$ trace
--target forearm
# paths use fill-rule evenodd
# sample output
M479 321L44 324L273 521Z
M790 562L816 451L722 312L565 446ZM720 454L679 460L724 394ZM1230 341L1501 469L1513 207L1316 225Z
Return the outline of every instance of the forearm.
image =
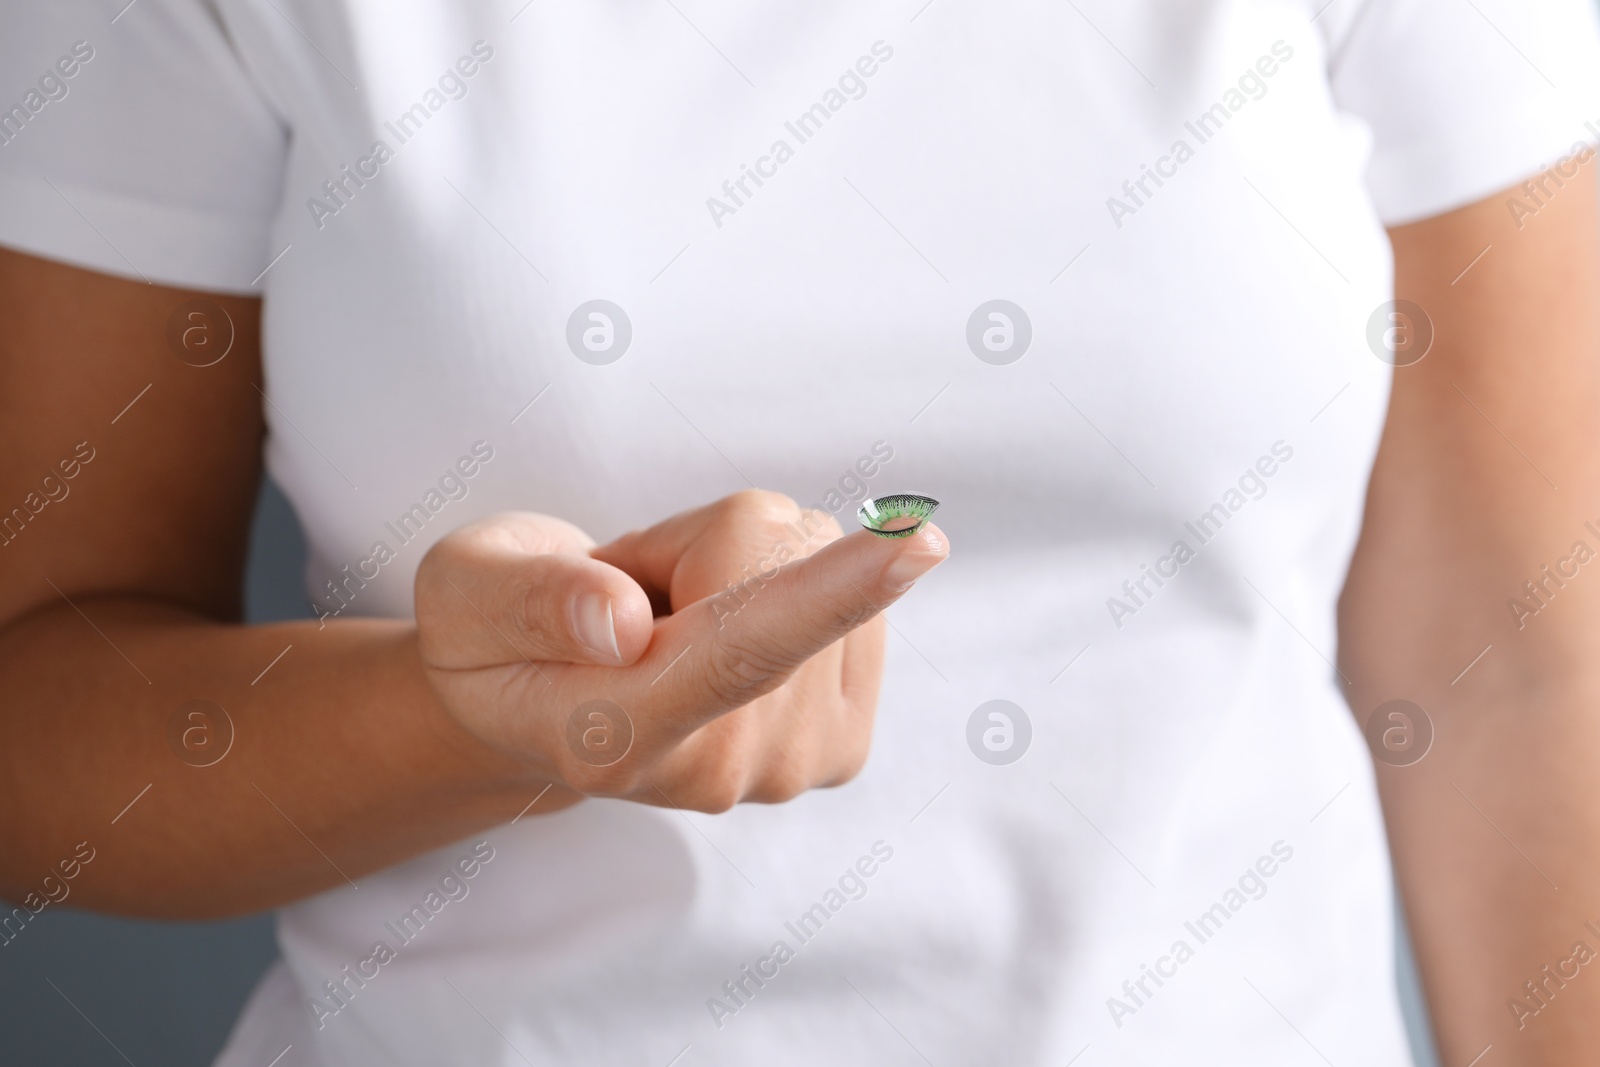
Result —
M1600 644L1600 579L1585 571L1519 633L1505 602L1578 537L1600 549L1593 535L1562 530L1546 560L1482 561L1417 581L1435 544L1416 543L1414 569L1361 576L1381 583L1369 602L1431 604L1401 624L1357 615L1347 625L1391 646L1346 656L1353 705L1362 721L1387 700L1405 699L1422 708L1433 728L1432 746L1420 761L1409 765L1375 764L1389 828L1398 882L1411 926L1445 1063L1468 1064L1491 1042L1506 1064L1568 1064L1581 1061L1577 1050L1590 1048L1600 1010L1600 975L1586 966L1575 980L1558 978L1545 992L1543 967L1559 968L1580 940L1600 953L1600 900L1600 780L1593 763L1600 746L1600 686L1593 649ZM1530 998L1524 983L1532 980L1543 1000ZM1584 649L1574 634L1595 635Z
M1424 362L1397 370L1389 423L1374 471L1365 526L1341 607L1341 658L1354 710L1363 723L1385 701L1404 698L1421 707L1434 727L1432 749L1414 765L1376 764L1396 866L1445 1063L1466 1064L1492 1043L1497 1064L1567 1064L1586 1061L1600 1025L1600 971L1572 969L1576 942L1600 951L1600 779L1592 767L1600 736L1600 564L1580 562L1600 551L1600 322L1600 234L1592 172L1573 182L1526 231L1513 226L1500 197L1395 233L1398 296L1426 307L1439 333Z
M209 918L274 906L334 887L480 829L511 820L544 788L544 780L468 735L438 705L423 672L412 625L374 619L248 627L221 625L176 608L136 599L75 599L77 608L63 604L26 616L0 631L0 774L0 895L18 902L85 840L96 857L72 883L72 903L106 911L170 918ZM181 705L206 700L225 710L234 735L225 756L207 766L228 742L220 717L183 745L182 730L201 720L186 720L168 737ZM572 802L567 791L553 787L534 810L541 812Z

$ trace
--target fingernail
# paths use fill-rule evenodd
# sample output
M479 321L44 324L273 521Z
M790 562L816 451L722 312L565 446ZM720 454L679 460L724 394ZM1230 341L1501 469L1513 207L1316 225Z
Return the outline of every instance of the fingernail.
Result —
M887 565L882 575L882 583L892 592L902 592L945 559L946 555L924 551L912 551L899 555Z
M573 603L572 614L573 629L578 640L592 653L599 658L619 663L622 659L615 631L611 597L602 593L587 593L578 597Z

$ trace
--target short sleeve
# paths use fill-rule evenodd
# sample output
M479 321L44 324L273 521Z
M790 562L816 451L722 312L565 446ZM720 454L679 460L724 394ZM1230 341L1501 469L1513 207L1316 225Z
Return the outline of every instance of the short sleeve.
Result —
M1595 0L1366 0L1358 6L1338 2L1328 14L1333 30L1330 77L1337 105L1366 124L1373 133L1368 185L1382 219L1392 225L1439 214L1493 194L1561 161L1578 147L1600 138L1600 37Z
M0 184L0 245L95 270L173 286L246 293L272 257L269 232L281 197L287 138L284 127L252 81L232 47L214 9L204 0L52 0L0 5Z

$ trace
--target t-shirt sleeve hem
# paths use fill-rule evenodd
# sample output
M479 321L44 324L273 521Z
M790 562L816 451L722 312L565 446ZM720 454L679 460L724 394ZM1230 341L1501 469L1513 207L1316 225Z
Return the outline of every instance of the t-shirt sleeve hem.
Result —
M174 287L243 295L260 295L256 282L275 254L269 250L271 219L235 217L164 205L49 180L39 176L0 172L0 198L11 209L0 213L0 244L30 254L111 275Z
M1391 151L1375 153L1369 164L1368 182L1380 219L1388 226L1400 225L1445 213L1481 200L1556 165L1579 146L1593 143L1600 131L1575 121L1561 121L1547 114L1511 109L1479 118L1468 131L1452 130L1448 134Z

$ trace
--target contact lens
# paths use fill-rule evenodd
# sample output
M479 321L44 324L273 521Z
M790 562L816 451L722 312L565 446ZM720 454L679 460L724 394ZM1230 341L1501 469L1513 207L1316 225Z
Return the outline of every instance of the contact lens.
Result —
M857 517L863 527L878 536L886 538L902 538L912 535L925 524L939 505L939 501L927 496L908 494L902 494L875 498L868 498L859 509Z

